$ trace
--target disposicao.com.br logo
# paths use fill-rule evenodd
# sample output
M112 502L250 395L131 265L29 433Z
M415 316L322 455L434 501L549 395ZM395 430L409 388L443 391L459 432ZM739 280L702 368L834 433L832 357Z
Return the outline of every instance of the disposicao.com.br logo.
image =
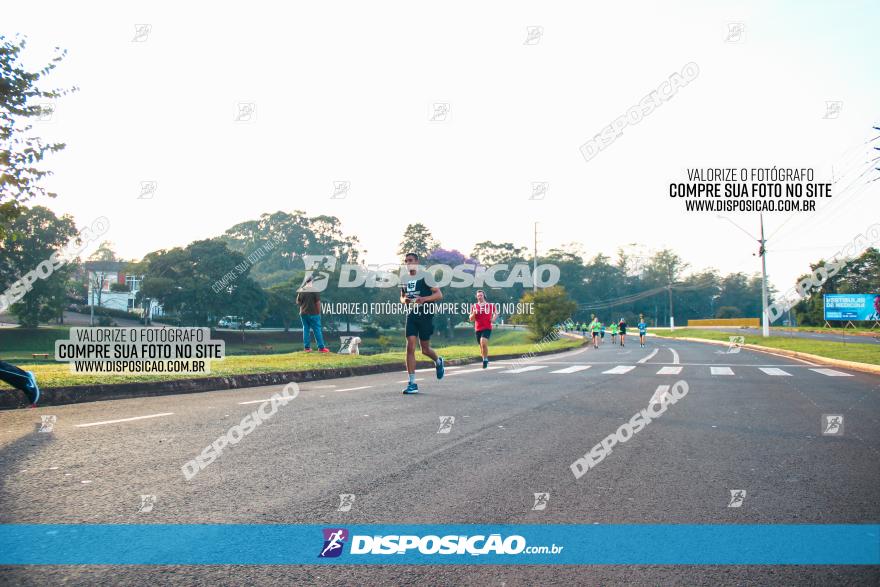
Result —
M485 555L560 554L564 547L555 545L528 546L524 537L516 534L504 537L500 534L478 535L423 535L350 535L346 528L324 528L323 533L323 546L318 558L338 557L343 552L345 543L350 540L349 554L354 555L392 555L396 554L447 555L467 555L476 556Z

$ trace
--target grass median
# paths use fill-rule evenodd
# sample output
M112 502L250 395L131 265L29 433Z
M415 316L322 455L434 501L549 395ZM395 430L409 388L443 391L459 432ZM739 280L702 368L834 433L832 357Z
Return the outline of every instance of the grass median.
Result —
M786 336L772 336L765 338L759 335L742 334L745 343L790 351L806 353L828 358L869 364L880 365L880 346L870 343L855 343L819 340ZM673 332L656 330L652 333L656 336L670 338L686 337L729 342L731 337L736 335L730 333L711 330L685 328L677 329Z
M142 374L136 373L72 374L67 363L25 365L21 367L34 372L42 388L157 381L278 372L301 371L335 368L345 368L370 365L397 364L403 369L405 354L403 350L370 355L344 355L333 353L307 353L300 351L291 353L228 356L221 361L211 361L211 372L207 374ZM525 331L499 331L490 344L490 355L521 355L536 352L536 343L530 341ZM455 343L445 347L442 339L432 340L435 350L447 360L479 358L479 349L475 343L464 345ZM541 350L563 350L580 346L580 340L563 339L542 344ZM427 360L417 349L416 355L418 360ZM0 382L0 388L9 388L4 383Z

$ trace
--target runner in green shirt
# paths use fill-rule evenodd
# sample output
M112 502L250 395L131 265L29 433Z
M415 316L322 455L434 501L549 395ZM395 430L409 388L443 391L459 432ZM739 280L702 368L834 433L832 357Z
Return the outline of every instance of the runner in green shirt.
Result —
M613 322L610 326L611 338L612 344L616 344L616 338L618 330L617 324Z
M600 322L594 317L592 322L590 323L589 328L592 334L592 340L594 348L598 350L598 343L601 326Z

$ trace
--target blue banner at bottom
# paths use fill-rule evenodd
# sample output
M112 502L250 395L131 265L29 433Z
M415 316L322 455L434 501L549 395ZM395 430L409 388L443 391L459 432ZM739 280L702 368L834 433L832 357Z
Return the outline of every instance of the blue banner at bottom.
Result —
M335 526L307 525L70 525L36 524L28 525L0 525L0 565L196 565L219 564L252 565L351 564L479 564L502 565L537 564L598 565L880 565L880 525L402 525L357 525Z

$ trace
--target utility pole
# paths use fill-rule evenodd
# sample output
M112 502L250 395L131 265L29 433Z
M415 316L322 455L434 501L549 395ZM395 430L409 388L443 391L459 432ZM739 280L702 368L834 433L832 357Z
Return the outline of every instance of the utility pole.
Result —
M763 215L761 212L760 217L760 245L759 252L762 262L762 336L766 338L770 336L769 329L769 320L767 283L766 270L766 240L764 236Z
M534 223L533 252L533 292L537 292L537 280L538 276L537 271L537 255L538 223L536 220Z
M761 212L760 217L760 238L756 239L760 245L758 254L761 258L762 264L762 337L770 337L769 322L768 295L767 289L766 266L766 240L764 236L763 219L763 215ZM754 236L730 219L724 216L718 215L717 217L721 219L726 220L754 239Z

